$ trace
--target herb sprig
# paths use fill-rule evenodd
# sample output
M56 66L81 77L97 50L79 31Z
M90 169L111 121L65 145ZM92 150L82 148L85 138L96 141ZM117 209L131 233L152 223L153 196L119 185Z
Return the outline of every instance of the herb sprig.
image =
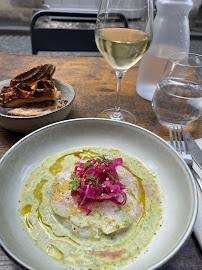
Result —
M114 174L111 172L107 174L116 182L119 180L117 179L115 179Z
M80 179L77 175L76 172L76 170L74 170L73 173L72 172L70 179L73 181L70 181L70 188L68 189L71 189L71 192L74 192L80 185L81 180Z
M104 156L105 155L100 155L96 158L98 160L102 160L106 162L107 163L112 163L112 161Z
M93 176L94 175L88 174L86 174L86 178L87 178L94 182L97 187L99 183L99 181L98 177L96 180Z

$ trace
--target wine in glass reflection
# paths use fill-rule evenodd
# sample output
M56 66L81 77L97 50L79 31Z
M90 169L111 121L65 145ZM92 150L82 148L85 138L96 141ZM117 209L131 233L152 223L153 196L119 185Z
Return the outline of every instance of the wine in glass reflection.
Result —
M112 67L115 71L117 78L117 90L115 107L104 111L99 114L98 117L124 121L132 123L136 123L136 118L132 113L120 108L121 92L122 80L126 71L139 61L147 50L152 40L152 29L153 11L152 0L139 1L137 0L102 0L98 14L95 32L95 39L97 47L105 59Z

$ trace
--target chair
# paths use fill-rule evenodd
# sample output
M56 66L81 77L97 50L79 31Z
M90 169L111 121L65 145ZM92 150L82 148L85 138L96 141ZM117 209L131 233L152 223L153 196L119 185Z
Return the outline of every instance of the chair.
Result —
M95 43L94 33L94 29L70 29L64 28L66 29L56 28L46 28L36 27L37 21L42 17L46 16L56 19L60 20L65 18L65 21L72 22L72 21L79 22L96 22L97 14L77 13L55 10L41 10L36 13L32 16L31 23L31 35L32 53L36 54L40 51L61 51L78 52L76 51L83 52L99 52Z
M31 20L31 33L32 53L36 54L40 51L53 51L86 52L99 52L95 43L94 33L94 29L72 29L50 28L46 28L36 27L37 21L42 17L46 16L60 20L65 18L65 21L73 22L92 22L96 24L97 14L89 13L75 13L63 11L55 10L41 10L34 14ZM124 27L128 27L128 22L124 15L119 13L112 13L108 15L112 21L118 19L123 23Z

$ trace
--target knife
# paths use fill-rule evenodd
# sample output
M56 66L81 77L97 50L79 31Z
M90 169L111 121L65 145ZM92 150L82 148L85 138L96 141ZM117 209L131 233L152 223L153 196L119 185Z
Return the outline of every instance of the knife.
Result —
M200 168L202 171L202 151L197 144L194 139L189 132L184 132L185 138L187 142L188 148L189 151L193 159Z

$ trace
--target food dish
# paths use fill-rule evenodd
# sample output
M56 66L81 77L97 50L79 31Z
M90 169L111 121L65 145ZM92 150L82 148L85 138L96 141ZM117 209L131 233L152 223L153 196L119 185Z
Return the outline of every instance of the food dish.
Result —
M53 259L69 264L96 269L108 270L125 265L143 252L160 227L162 220L162 203L161 194L154 173L146 168L140 161L114 148L85 146L71 149L56 154L47 158L34 169L23 184L19 199L19 217L25 230L35 245Z
M23 116L21 117L28 116L37 116L46 114L57 110L61 108L67 104L67 101L65 100L53 100L55 101L50 100L49 101L45 101L37 103L28 103L23 105L19 108L16 108L11 110L7 112L8 115L15 116Z
M30 103L36 103L49 100L56 100L61 99L61 92L56 89L54 81L52 80L52 76L55 70L55 66L51 64L46 64L37 66L16 76L10 81L9 85L4 86L1 90L0 95L0 104L2 107L13 108L19 107L25 104Z
M161 189L164 195L163 210L163 224L149 245L147 252L143 253L126 266L121 268L129 270L136 269L140 270L145 269L157 269L169 260L179 250L190 235L194 224L197 212L197 195L194 180L189 169L184 161L177 154L165 141L149 131L134 125L105 119L77 119L75 120L67 120L44 127L26 136L9 150L0 161L0 166L1 176L0 183L1 187L0 192L1 201L0 208L0 234L1 244L8 254L25 267L34 270L50 269L50 270L71 268L56 261L50 258L35 246L23 230L17 211L20 190L23 183L32 170L43 160L49 156L73 147L80 147L86 145L114 148L118 148L125 153L136 157L144 163L150 169L155 172ZM31 253L26 251L31 249ZM21 247L19 250L19 243Z
M75 92L73 88L68 84L64 82L54 79L53 79L55 83L56 88L61 92L61 95L63 100L67 100L67 103L61 108L55 111L46 114L35 116L15 116L7 115L7 111L12 109L8 108L0 107L0 125L6 129L17 132L27 133L44 126L58 121L64 120L72 109L73 103L75 96ZM11 80L7 80L0 82L0 88L1 90L4 86L9 84Z

